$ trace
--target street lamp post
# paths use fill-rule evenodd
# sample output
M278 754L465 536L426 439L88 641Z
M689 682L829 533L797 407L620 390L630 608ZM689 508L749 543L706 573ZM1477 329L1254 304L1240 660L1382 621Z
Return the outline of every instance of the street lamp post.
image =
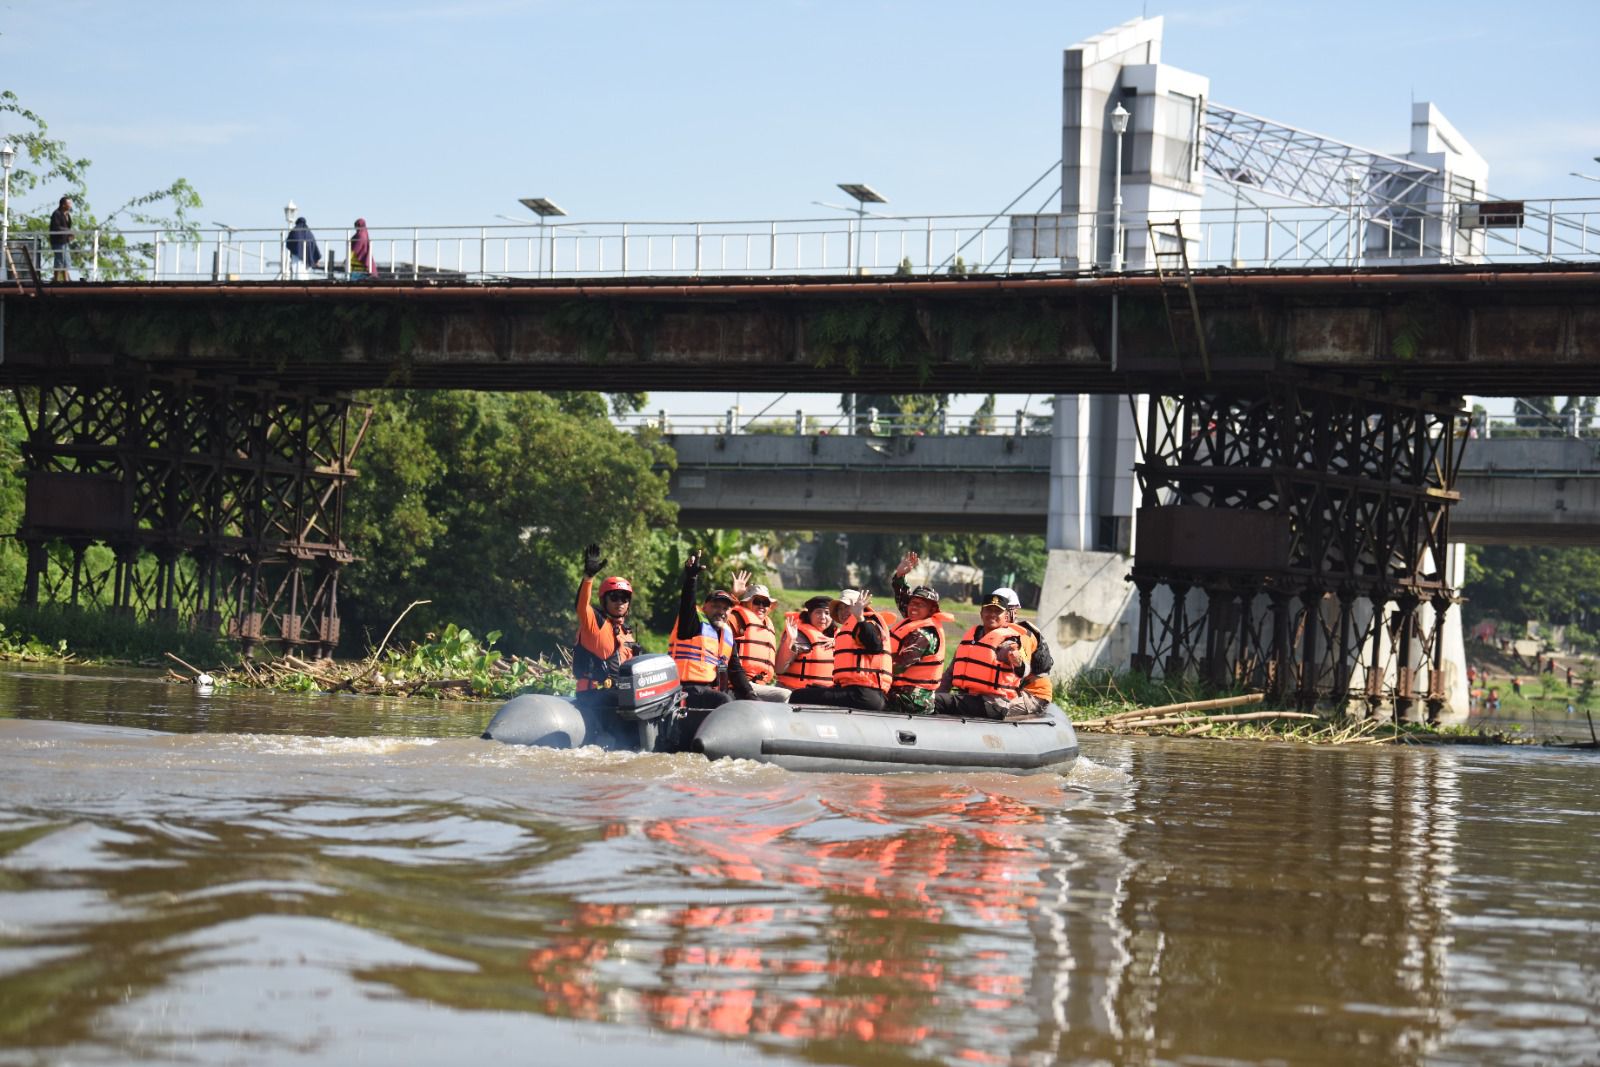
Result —
M538 216L539 236L537 249L539 257L539 262L536 267L536 276L543 274L544 250L546 220L551 217L566 216L567 212L546 197L526 197L518 199L520 203ZM550 272L553 276L555 264L553 238L550 249Z
M0 213L3 217L3 223L0 223L0 278L9 277L10 254L9 249L9 179L15 156L15 147L11 142L0 144L0 167L3 167L4 179L3 209Z
M837 183L839 188L845 192L856 201L857 224L854 242L858 242L862 239L867 203L887 203L886 198L864 183ZM855 274L855 265L859 258L854 250L854 243L847 240L847 273Z
M1355 174L1347 174L1345 179L1349 192L1349 209L1348 218L1350 233L1350 250L1349 259L1352 266L1359 267L1362 253L1361 242L1359 208L1357 200L1362 178Z
M1119 102L1111 114L1111 123L1115 138L1113 217L1113 246L1111 256L1111 272L1120 273L1123 269L1122 236L1122 200L1121 177L1123 150L1123 138L1129 124L1130 114Z

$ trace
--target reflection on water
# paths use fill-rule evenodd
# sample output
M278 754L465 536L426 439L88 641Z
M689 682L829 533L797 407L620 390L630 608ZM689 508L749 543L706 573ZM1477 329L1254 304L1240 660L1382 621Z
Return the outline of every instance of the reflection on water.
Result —
M1593 759L1551 752L1343 750L1090 738L1072 776L803 776L759 766L674 757L535 752L472 739L489 712L323 698L217 697L81 672L0 676L0 746L0 1062L435 1063L522 1047L539 1062L736 1062L776 1058L826 1063L1581 1062L1600 1042Z

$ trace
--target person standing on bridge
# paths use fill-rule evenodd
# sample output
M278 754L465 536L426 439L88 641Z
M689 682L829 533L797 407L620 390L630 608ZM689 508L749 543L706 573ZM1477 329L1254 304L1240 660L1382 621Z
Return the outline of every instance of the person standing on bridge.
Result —
M355 223L356 232L350 242L348 272L351 280L377 276L377 268L373 256L370 236L365 218L358 218Z
M777 702L788 702L789 690L775 684L778 639L770 618L773 601L768 587L762 584L748 585L749 572L739 572L734 577L733 596L741 602L729 611L728 616L738 655L757 698Z
M52 213L49 222L49 239L54 259L54 282L66 282L70 280L70 251L74 235L73 228L73 203L70 197L62 196L59 201L57 209Z
M578 588L575 605L578 625L572 659L577 691L576 698L580 704L614 709L616 705L616 683L622 664L644 651L635 640L628 619L633 591L630 581L618 576L607 577L600 586L600 607L590 603L593 581L605 564L599 544L590 544L585 549L583 565L584 577Z
M322 255L317 242L304 217L298 217L286 240L286 247L288 255L289 277L296 280L307 278L312 270L320 269L322 265Z

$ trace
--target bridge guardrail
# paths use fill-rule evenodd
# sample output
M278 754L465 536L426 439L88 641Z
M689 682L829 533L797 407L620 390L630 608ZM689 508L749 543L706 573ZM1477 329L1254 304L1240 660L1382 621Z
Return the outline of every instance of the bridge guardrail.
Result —
M635 413L614 418L613 424L632 433L647 428L666 434L715 435L789 435L932 436L1017 436L1050 434L1051 414L1019 410L1008 413L958 415L941 412L906 415L880 415L868 408L854 417L841 413L816 414L798 410L789 414L759 413L750 417L735 407L721 414L670 414L664 410L653 413Z
M570 277L912 274L1052 272L1106 270L1111 216L1101 215L951 215L686 222L578 222L369 228L380 277L476 281ZM1362 202L1326 207L1211 207L1179 212L1194 269L1355 267L1412 262L1562 262L1600 258L1600 197L1519 201L1520 212L1489 225L1471 225L1465 214L1477 204L1454 203L1409 217L1369 218ZM289 228L279 228L118 231L143 258L142 278L153 281L292 280L284 250ZM292 278L310 283L346 280L341 265L348 260L348 231L323 229L319 235L325 267ZM79 231L71 252L74 268L89 280L103 280L99 231ZM1175 213L1124 214L1121 240L1144 231L1146 220L1170 224ZM1449 248L1437 247L1445 231Z

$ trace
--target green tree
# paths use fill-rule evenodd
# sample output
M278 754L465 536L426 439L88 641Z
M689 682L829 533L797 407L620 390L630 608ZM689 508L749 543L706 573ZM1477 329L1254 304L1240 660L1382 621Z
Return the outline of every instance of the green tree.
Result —
M176 178L168 185L133 197L105 214L98 212L87 181L91 160L72 157L63 141L49 137L46 120L22 105L14 91L0 91L0 113L14 115L22 126L5 135L19 150L11 176L12 234L47 234L50 217L62 195L74 200L74 230L80 233L100 232L97 255L99 277L130 278L141 276L155 249L155 239L195 239L199 231L189 213L203 206L199 194L184 178ZM77 240L79 257L84 256L87 238Z
M414 638L454 621L476 632L501 630L503 648L517 652L547 652L571 643L573 592L581 578L581 550L590 540L601 543L609 560L605 571L629 576L637 590L635 611L643 618L655 598L675 599L676 587L663 572L669 539L660 534L676 519L666 488L674 456L649 434L626 434L592 412L606 407L601 394L418 392L373 394L374 420L347 508L346 539L364 559L346 573L341 604L350 636L374 640L413 599L433 601L408 615L399 636Z

